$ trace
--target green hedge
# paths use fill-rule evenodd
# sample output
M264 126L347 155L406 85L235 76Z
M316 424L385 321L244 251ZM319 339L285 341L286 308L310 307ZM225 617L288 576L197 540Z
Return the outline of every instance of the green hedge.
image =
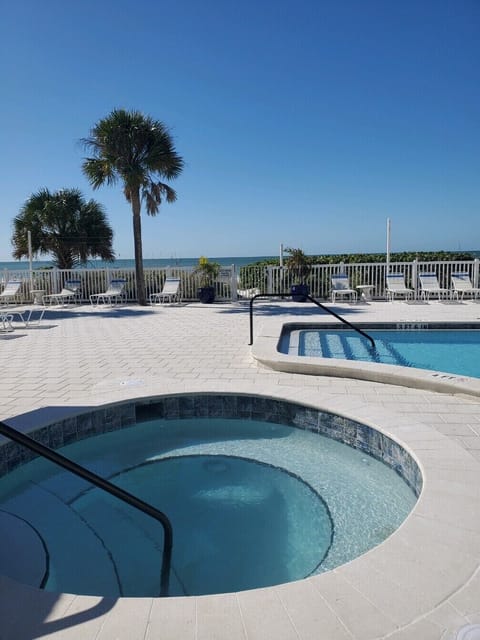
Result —
M423 252L399 252L390 254L390 262L411 262L416 259L419 261L452 261L473 260L476 256L469 252L449 252L445 251ZM341 262L352 264L353 263L379 263L386 262L386 253L371 253L369 254L345 254L323 255L311 256L312 260L312 264L337 264ZM258 266L279 265L279 257L256 262L244 266L247 268L254 266Z
M423 252L399 252L390 254L390 262L412 262L416 259L422 262L449 261L457 261L472 260L476 257L473 253L467 252L449 252L445 251ZM279 258L273 258L251 263L240 268L239 273L239 282L241 288L245 288L258 287L263 290L266 284L266 274L263 268L270 265L279 266ZM332 264L338 264L342 262L346 264L365 263L382 263L386 262L386 253L371 253L369 254L344 254L311 256L313 265Z

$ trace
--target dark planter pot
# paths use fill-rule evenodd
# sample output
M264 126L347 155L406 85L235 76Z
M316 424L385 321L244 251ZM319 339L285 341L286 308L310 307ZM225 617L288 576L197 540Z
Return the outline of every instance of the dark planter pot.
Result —
M309 289L308 285L304 284L297 284L291 286L292 301L297 302L307 302L307 296L309 293Z
M215 298L215 289L212 285L211 287L202 287L198 288L198 297L201 303L208 304L213 303Z

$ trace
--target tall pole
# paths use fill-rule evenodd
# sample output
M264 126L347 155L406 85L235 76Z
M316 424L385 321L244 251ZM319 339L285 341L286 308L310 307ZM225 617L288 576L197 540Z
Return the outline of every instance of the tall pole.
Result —
M390 251L391 229L391 223L390 218L387 218L386 229L386 274L388 275L389 271L390 259Z
M283 244L280 244L280 258L279 263L280 267L283 267Z

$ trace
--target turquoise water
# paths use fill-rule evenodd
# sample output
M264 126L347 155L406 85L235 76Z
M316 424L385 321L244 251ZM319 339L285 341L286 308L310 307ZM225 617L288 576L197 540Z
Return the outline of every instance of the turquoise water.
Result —
M169 257L171 258L148 259L144 259L143 263L145 268L158 268L175 266L184 267L188 267L195 266L198 262L199 257L185 258ZM271 258L275 258L275 256L242 257L209 257L212 261L217 262L222 266L229 266L234 264L239 268L246 265ZM113 263L109 263L99 260L91 260L86 264L84 268L95 269L103 268L120 269L133 269L135 265L134 259L117 259ZM29 269L29 262L25 260L20 261L8 261L0 262L0 271L7 269L15 271ZM32 264L33 269L51 268L53 266L51 262L47 261L33 261Z
M305 356L336 358L374 362L419 368L475 377L480 377L480 330L420 330L416 331L364 330L375 340L376 349L372 351L367 340L354 331L333 330L305 330L299 332L298 355Z
M196 265L198 262L198 257L183 257L171 256L166 258L150 259L144 259L144 268L155 268L171 266L183 266L187 267ZM273 256L229 256L217 257L207 256L213 261L217 262L223 266L228 266L235 264L237 268L260 261L271 259L278 259L278 255ZM118 258L112 263L106 263L100 260L90 260L85 267L93 269L107 267L119 269L126 268L134 268L135 264L133 259L122 259ZM5 270L29 270L29 261L24 259L20 261L0 261L0 271ZM48 261L38 261L34 260L32 264L34 269L48 268L52 267L52 263ZM474 256L480 256L480 251L468 251Z
M170 596L227 592L282 583L334 568L380 543L399 526L415 504L415 495L393 470L371 457L338 442L307 431L265 422L199 418L188 420L152 421L71 444L60 452L156 506L171 518L174 537ZM49 571L45 589L95 595L128 596L158 595L163 533L158 523L46 461L38 458L0 480L0 508L26 520L39 532L49 552Z

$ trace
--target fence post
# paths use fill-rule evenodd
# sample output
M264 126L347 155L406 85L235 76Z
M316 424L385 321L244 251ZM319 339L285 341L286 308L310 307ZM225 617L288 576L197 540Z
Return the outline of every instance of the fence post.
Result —
M235 301L238 299L237 288L237 282L236 269L235 264L231 264L231 280L230 284L231 292L231 301Z
M267 293L271 294L272 292L273 294L273 273L272 271L273 267L271 266L267 266Z
M58 268L55 268L54 273L54 288L52 291L52 293L60 292L61 291L61 287L59 285L59 272Z
M418 291L418 280L417 276L418 270L418 262L416 258L413 260L412 267L412 283L414 290L414 298L417 299Z
M480 262L478 258L474 258L473 271L473 286L474 288L478 288L479 276L479 266Z

